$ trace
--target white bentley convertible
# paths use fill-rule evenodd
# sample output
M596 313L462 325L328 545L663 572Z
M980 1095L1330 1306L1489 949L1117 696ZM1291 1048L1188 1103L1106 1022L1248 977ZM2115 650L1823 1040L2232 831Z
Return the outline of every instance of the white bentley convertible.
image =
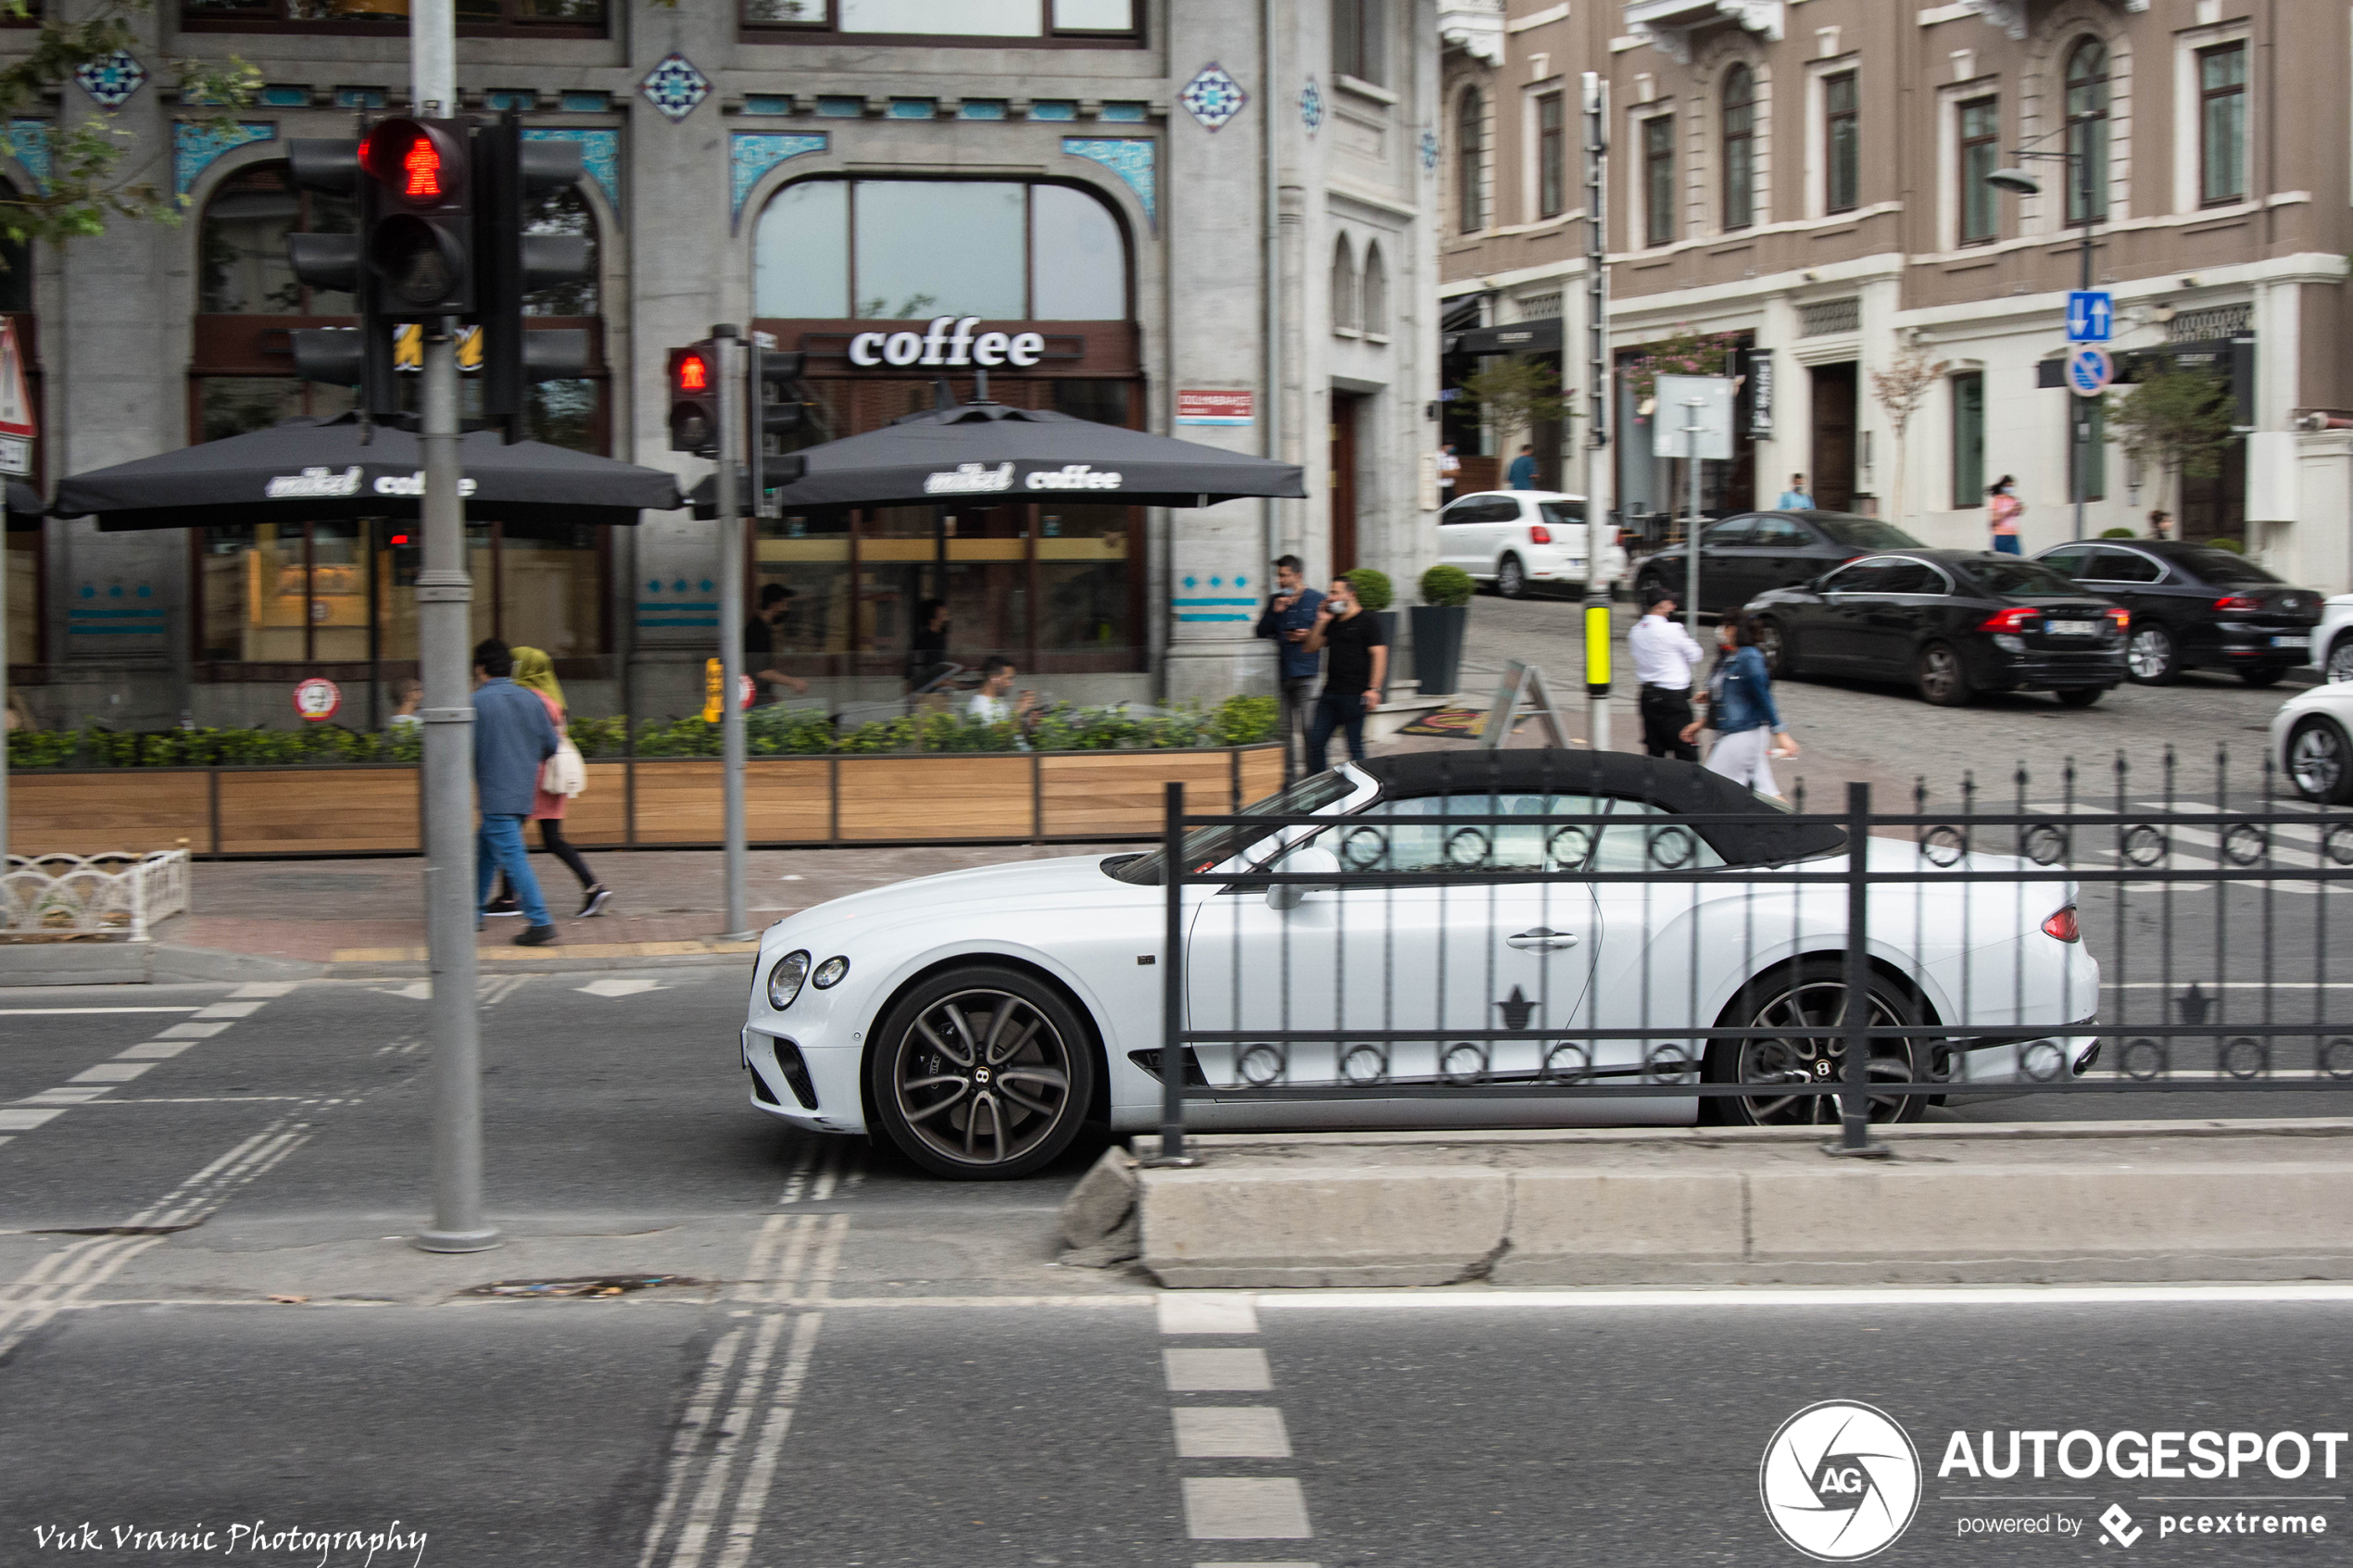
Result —
M1771 876L1846 869L1844 831L1803 820L1688 763L1534 750L1394 756L1315 775L1239 814L1330 819L1330 825L1204 826L1187 841L1184 904L1187 1031L1240 1037L1189 1046L1188 1125L1203 1130L1658 1123L1835 1121L1835 1099L1785 1090L1840 1072L1847 889ZM741 1050L757 1108L806 1130L885 1135L922 1167L955 1178L1018 1177L1054 1159L1089 1120L1128 1132L1157 1123L1167 892L1161 854L1083 855L944 873L838 899L789 917L763 934ZM1871 840L1870 869L1904 877L1871 886L1869 1022L1915 1033L1875 1036L1869 1073L1882 1083L1951 1083L1958 1092L2087 1071L2100 977L2075 925L2073 884L2063 880L1963 881L1953 872L2041 870L1944 837ZM1512 1095L1512 1085L1562 1079L1648 1085L1647 1094ZM1252 870L1332 876L1333 884L1219 884ZM1919 1116L1922 1095L1873 1096L1875 1119ZM1457 1032L1574 1033L1574 1040L1455 1041ZM1756 1089L1710 1097L1674 1090L1697 1079ZM1737 1036L1665 1038L1682 1027L1744 1030ZM1583 827L1494 819L1587 817Z

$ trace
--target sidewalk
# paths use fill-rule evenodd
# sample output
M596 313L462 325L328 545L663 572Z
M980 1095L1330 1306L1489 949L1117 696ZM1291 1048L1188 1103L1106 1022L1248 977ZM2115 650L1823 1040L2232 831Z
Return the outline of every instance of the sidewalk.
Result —
M424 860L411 857L359 859L200 862L194 868L194 912L157 928L157 968L185 971L184 955L240 956L274 964L315 965L324 976L425 973ZM476 947L484 969L600 967L738 961L756 943L723 943L724 887L724 856L710 850L600 852L586 851L592 871L615 895L598 917L577 921L578 886L554 858L535 852L532 860L560 926L557 943L537 948L513 947L521 919L491 919ZM755 851L747 856L747 916L755 929L836 897L907 879L970 867L1085 852L1085 846Z

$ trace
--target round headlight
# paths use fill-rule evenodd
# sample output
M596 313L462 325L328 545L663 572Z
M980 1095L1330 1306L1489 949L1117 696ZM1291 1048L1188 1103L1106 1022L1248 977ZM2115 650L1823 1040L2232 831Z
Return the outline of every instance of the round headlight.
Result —
M773 1009L781 1010L788 1007L797 997L809 974L811 958L806 950L796 949L780 958L770 971L767 986L768 998Z
M845 956L834 956L817 965L811 982L818 989L829 989L846 977L850 964Z

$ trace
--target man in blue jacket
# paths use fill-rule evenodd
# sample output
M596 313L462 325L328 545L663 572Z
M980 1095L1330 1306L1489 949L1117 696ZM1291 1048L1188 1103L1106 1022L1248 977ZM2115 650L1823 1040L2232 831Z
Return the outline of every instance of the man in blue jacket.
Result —
M544 763L558 750L558 736L547 708L535 693L512 683L512 656L504 643L490 638L476 646L473 662L480 684L474 693L474 759L480 816L476 858L478 914L487 904L495 871L502 871L526 918L526 929L514 939L518 946L546 946L557 933L527 855L522 830L534 808Z
M1286 784L1299 778L1303 752L1303 729L1313 706L1321 656L1303 647L1325 596L1305 584L1302 564L1295 555L1285 555L1273 562L1277 584L1254 629L1256 637L1277 640Z

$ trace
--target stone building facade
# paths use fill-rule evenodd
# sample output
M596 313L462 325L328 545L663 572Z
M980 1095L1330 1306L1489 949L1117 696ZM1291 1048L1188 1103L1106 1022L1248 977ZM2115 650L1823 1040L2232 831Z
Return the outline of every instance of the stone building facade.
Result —
M1194 700L1271 687L1272 651L1249 634L1273 552L1298 550L1316 571L1365 564L1405 577L1431 559L1426 453L1433 446L1437 38L1432 0L459 0L459 79L466 114L519 111L528 134L579 141L590 179L539 220L595 237L596 281L535 301L546 322L591 330L597 373L541 389L530 425L538 436L701 478L710 465L667 450L665 352L736 321L809 352L814 438L864 431L935 400L938 371L849 352L862 332L924 332L937 317L1039 342L1032 362L992 373L991 396L1303 464L1310 499L1172 511L1105 506L886 508L761 523L749 582L791 587L777 661L838 703L896 698L923 600L947 600L959 662L1007 652L1051 696ZM33 355L45 481L346 404L346 394L291 381L286 330L341 321L348 302L300 289L283 265L283 233L350 220L283 178L288 139L351 135L363 116L409 109L406 5L399 0L157 0L136 50L15 125L0 173L23 187L42 180L48 121L110 113L188 206L183 226L126 225L32 259L13 314ZM324 672L345 684L352 722L376 722L414 660L413 543L398 524L313 524L282 515L240 529L104 533L80 521L10 532L11 667L47 721L291 723L293 682ZM471 516L478 631L555 653L579 711L664 716L699 708L702 660L748 608L718 603L715 529L681 512L618 530L515 527ZM169 59L233 54L254 64L268 86L225 135L173 98ZM970 370L948 372L957 397L976 395Z
M1579 73L1602 72L1611 94L1609 341L1619 367L1640 370L1646 349L1680 336L1744 377L1736 459L1705 465L1704 511L1771 506L1793 472L1804 472L1818 503L1878 512L1936 546L1984 546L1984 487L2007 472L2020 482L2030 553L2072 535L2074 420L2086 421L2085 532L2144 526L2153 508L2177 512L2188 536L2239 538L2284 576L2334 592L2353 588L2353 445L2337 422L2353 400L2344 341L2348 214L2347 12L2269 0L1448 0L1445 12L1441 306L1456 335L1449 383L1476 366L1460 333L1526 322L1537 348L1566 340L1572 384L1582 384L1583 231ZM2100 409L2052 383L2088 231L2096 288L2114 292L2118 357L2199 365L2231 383L2242 429L2214 478L2178 480L2124 452ZM1610 496L1633 517L1683 508L1680 479L1650 451L1658 409L1621 383ZM1906 427L1903 447L1873 379L1912 350L1939 370ZM2007 194L1984 178L2003 166L2025 167L2042 194Z

